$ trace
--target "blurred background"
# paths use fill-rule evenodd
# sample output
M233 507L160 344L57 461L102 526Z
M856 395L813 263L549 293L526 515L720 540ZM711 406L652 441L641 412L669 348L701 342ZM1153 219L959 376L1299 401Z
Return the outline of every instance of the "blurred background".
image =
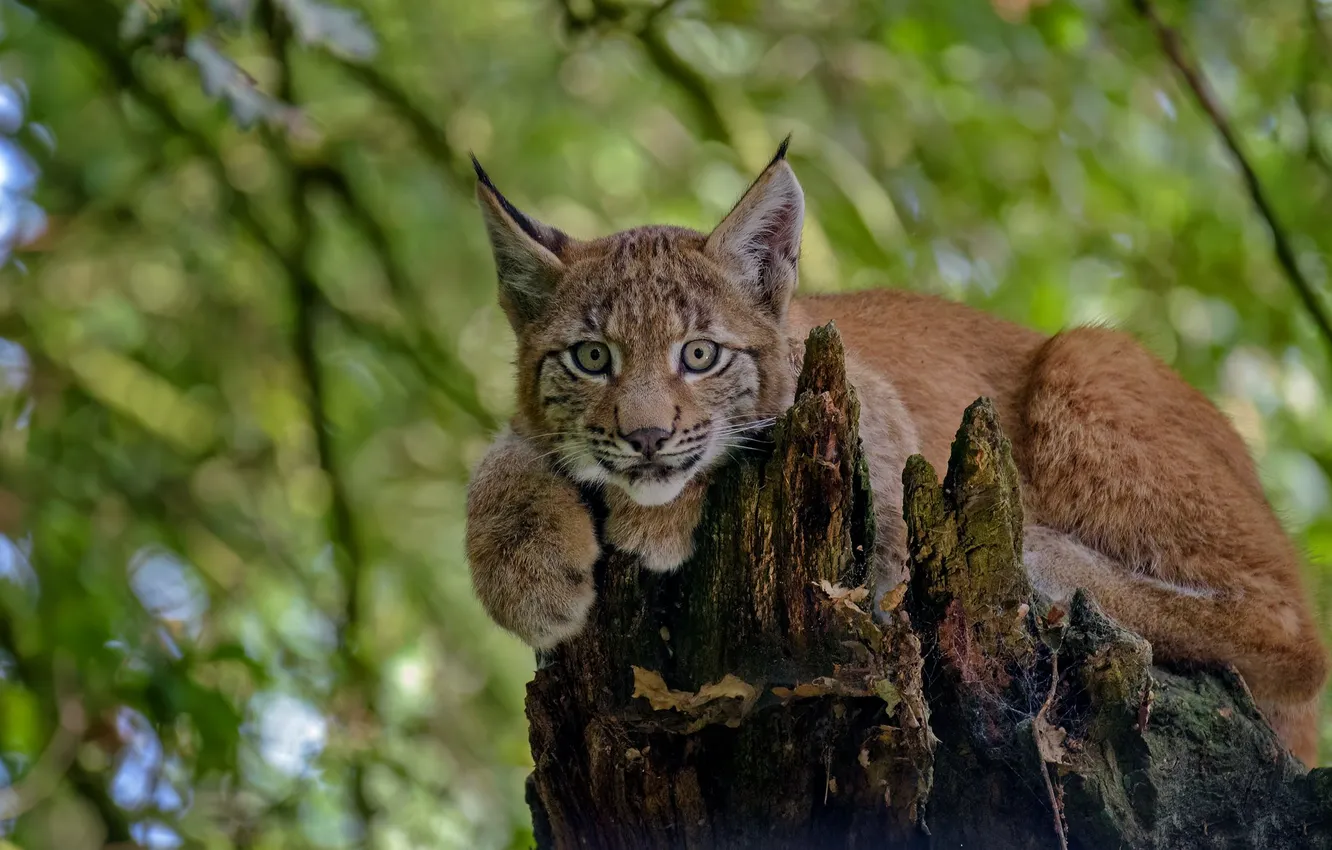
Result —
M512 335L495 303L493 271L465 154L473 150L519 207L581 238L651 221L710 229L787 134L808 201L801 286L808 292L893 286L942 294L1050 332L1074 323L1107 322L1129 329L1231 415L1259 460L1268 493L1304 549L1321 622L1332 623L1332 337L1311 318L1310 300L1327 312L1332 236L1332 1L1318 0L875 0L360 0L0 0L0 454L0 848L521 848L531 841L522 783L530 765L522 700L534 657L488 621L472 596L461 544L466 475L512 407ZM1217 125L1229 121L1271 208L1263 215ZM1193 56L1212 87L1211 115L1178 71Z

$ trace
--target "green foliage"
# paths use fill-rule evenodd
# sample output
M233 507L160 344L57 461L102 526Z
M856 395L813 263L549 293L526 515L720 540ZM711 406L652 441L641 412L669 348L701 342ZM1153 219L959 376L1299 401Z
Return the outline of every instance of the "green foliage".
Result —
M521 785L530 766L521 703L533 656L489 623L472 597L461 545L466 474L512 406L512 337L494 301L493 269L472 195L469 149L520 207L580 237L654 220L708 228L791 131L791 159L810 197L801 286L809 293L889 285L939 293L1046 330L1097 320L1129 328L1227 411L1253 447L1271 497L1306 551L1320 615L1332 608L1331 355L1274 257L1270 235L1225 149L1129 1L913 0L679 0L494 0L226 0L138 3L104 0L12 0L3 4L2 76L27 82L22 127L0 127L41 173L35 196L50 218L42 239L29 208L17 264L0 277L0 586L0 765L21 784L59 735L61 705L81 704L88 724L76 753L54 761L64 779L16 821L19 846L71 848L171 834L206 847L521 847L531 840ZM1332 251L1332 18L1318 0L1162 0L1160 12L1195 51L1273 203L1305 274L1326 296Z

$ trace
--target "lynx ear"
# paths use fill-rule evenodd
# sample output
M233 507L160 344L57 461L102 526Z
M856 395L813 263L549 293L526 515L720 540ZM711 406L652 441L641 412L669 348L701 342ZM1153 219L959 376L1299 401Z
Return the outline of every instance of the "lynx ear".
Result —
M775 157L728 215L708 237L703 252L727 269L733 280L753 297L757 304L779 319L784 317L789 300L795 289L804 209L803 191L785 158L789 137L781 145Z
M562 232L540 223L519 211L500 193L474 156L472 162L478 179L477 194L491 244L499 279L499 300L515 331L540 316L564 268L560 255L572 240Z

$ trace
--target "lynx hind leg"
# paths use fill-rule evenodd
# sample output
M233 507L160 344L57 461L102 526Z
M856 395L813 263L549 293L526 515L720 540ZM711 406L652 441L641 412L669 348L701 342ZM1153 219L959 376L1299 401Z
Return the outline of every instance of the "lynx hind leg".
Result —
M1150 641L1157 660L1200 661L1235 665L1252 689L1257 704L1283 745L1310 768L1317 763L1318 694L1298 685L1298 680L1323 681L1318 665L1306 666L1307 649L1297 640L1288 640L1285 645L1268 646L1261 643L1272 624L1245 620L1238 614L1244 603L1207 587L1177 585L1154 577L1137 574L1063 532L1039 526L1028 526L1024 531L1023 563L1035 589L1054 601L1065 601L1080 587L1091 594L1111 618ZM1273 686L1273 679L1285 679L1296 688ZM1241 630L1252 628L1259 636L1250 640ZM1314 656L1321 657L1315 638Z
M1260 702L1299 705L1318 696L1327 677L1327 657L1304 589L1298 555L1267 502L1243 441L1212 403L1126 335L1102 329L1083 328L1052 337L1034 357L1027 391L1018 460L1024 474L1029 521L1071 534L1126 569L1107 573L1116 579L1101 587L1088 586L1114 616L1149 639L1161 656L1232 663L1239 668Z
M505 433L494 443L477 468L468 489L466 547L475 591L490 615L497 623L537 649L548 649L582 631L595 598L593 570L599 555L593 520L573 484L549 471L537 447L512 433Z

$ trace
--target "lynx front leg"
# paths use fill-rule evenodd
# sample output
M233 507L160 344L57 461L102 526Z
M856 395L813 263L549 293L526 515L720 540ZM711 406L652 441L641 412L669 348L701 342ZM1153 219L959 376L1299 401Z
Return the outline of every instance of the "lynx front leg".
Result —
M637 504L616 487L608 487L606 495L609 513L605 528L606 542L617 549L638 555L646 568L656 572L666 572L676 569L692 556L694 549L694 532L699 522L708 482L700 477L691 481L676 499L665 505L646 507Z
M475 472L468 490L466 547L476 593L493 619L533 647L547 649L581 632L595 598L593 568L600 554L592 519L573 484L548 469L537 446L507 431L496 440Z

